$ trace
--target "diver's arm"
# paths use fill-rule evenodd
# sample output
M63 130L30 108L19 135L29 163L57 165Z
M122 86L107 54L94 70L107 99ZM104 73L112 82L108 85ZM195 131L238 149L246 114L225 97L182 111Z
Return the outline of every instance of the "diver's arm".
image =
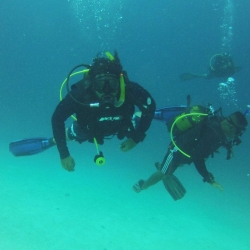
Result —
M206 169L205 159L201 157L198 156L193 158L193 162L196 168L199 173L203 178L204 183L205 182L212 183L214 181L214 177L212 173L208 172L207 167Z
M215 180L213 174L207 171L205 163L205 159L204 159L200 161L194 161L194 164L197 170L203 177L203 181L208 183L214 187L220 189L222 191L223 191L223 187L217 182Z
M155 101L154 100L150 94L143 88L139 85L135 83L133 83L133 97L134 103L140 110L142 112L140 120L136 129L133 133L132 135L132 139L137 143L141 141L145 138L145 133L149 128L153 118L156 107Z
M69 151L67 147L65 131L65 122L70 115L74 114L76 105L75 101L68 95L58 104L52 116L52 128L54 137L60 156L61 160L69 156L70 155Z
M197 170L203 178L204 183L205 182L211 183L215 180L212 174L208 172L206 167L205 160L206 159L216 151L218 150L218 149L221 145L221 138L222 138L219 134L223 132L218 129L220 128L213 128L209 126L203 126L201 130L200 134L196 141L196 143L192 151L191 156L194 164Z

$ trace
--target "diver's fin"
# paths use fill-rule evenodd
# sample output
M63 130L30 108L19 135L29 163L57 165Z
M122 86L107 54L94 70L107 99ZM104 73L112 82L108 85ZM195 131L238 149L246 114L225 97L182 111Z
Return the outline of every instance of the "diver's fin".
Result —
M185 195L186 191L184 187L176 176L172 174L173 175L166 175L163 179L163 183L165 187L168 192L172 197L175 201L181 199Z
M184 73L180 75L180 80L183 81L187 81L192 80L196 78L204 78L204 75L200 75L191 73Z
M184 112L186 110L187 106L183 105L179 105L181 106L175 106L167 107L156 109L155 113L154 114L154 119L163 121L168 122L171 118L175 117L180 114Z
M47 149L55 145L53 138L48 138L42 137L44 138L37 138L25 139L12 142L9 145L9 151L15 156L26 156L36 154L42 152Z

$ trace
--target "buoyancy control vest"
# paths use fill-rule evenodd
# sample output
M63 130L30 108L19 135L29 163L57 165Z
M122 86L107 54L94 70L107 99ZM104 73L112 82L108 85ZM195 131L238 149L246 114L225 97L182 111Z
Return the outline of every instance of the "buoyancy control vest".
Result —
M207 120L210 113L210 109L200 105L193 105L195 106L187 107L186 111L177 116L172 119L166 124L169 132L171 131L173 136L175 136L179 135L188 130L192 128L196 125Z

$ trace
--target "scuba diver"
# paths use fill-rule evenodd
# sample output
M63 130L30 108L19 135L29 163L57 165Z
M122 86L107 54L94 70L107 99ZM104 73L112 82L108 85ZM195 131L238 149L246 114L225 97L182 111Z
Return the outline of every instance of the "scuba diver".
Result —
M180 75L180 80L182 81L186 81L198 78L203 78L209 80L215 78L226 78L230 77L236 73L237 72L241 70L241 67L235 67L231 55L227 53L224 53L220 54L216 54L212 56L210 60L209 73L205 74L184 73Z
M138 193L161 181L162 181L166 189L174 200L180 200L185 194L187 192L179 180L174 174L175 170L181 165L194 163L196 169L202 177L204 181L221 190L223 190L222 186L216 181L212 173L209 172L206 167L206 161L211 154L212 158L214 153L221 147L225 147L227 150L227 160L234 156L233 155L232 146L240 144L241 140L239 138L246 129L248 123L244 114L238 111L233 113L227 117L220 116L211 108L206 112L199 106L195 106L188 108L188 111L176 117L168 127L170 127L171 142L162 163L157 162L155 164L157 171L150 176L147 180L140 180L133 186L133 190Z
M98 149L98 144L103 144L105 139L109 139L116 135L119 140L128 138L120 144L121 151L126 152L130 150L145 139L145 133L149 128L155 112L155 101L147 91L138 84L129 80L127 74L123 69L116 50L114 56L107 51L105 56L99 54L93 60L93 65L80 65L75 67L68 76L66 81L68 93L58 104L52 116L52 122L53 138L38 138L18 141L10 143L10 151L16 156L29 155L38 153L56 144L59 153L62 167L66 170L74 172L75 162L68 149L67 144L68 140L78 141L80 143L87 141L95 143L98 155L99 165L103 164L105 160L102 153ZM84 72L84 78L70 87L68 82L74 70L79 66L83 66L87 68ZM136 126L133 126L132 119L136 105L141 112L141 116ZM65 129L65 122L71 115L75 115L75 120L69 128Z

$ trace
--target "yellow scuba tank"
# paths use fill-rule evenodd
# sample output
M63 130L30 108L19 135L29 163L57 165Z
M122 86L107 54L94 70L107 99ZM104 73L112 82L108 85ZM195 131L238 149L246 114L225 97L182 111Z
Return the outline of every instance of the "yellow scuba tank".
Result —
M167 124L167 125L169 132L174 122L175 124L175 125L172 132L174 136L178 135L190 129L196 125L202 122L208 117L203 115L209 113L208 109L200 105L193 105L195 106L188 107L186 111L179 115L175 117L172 121Z

